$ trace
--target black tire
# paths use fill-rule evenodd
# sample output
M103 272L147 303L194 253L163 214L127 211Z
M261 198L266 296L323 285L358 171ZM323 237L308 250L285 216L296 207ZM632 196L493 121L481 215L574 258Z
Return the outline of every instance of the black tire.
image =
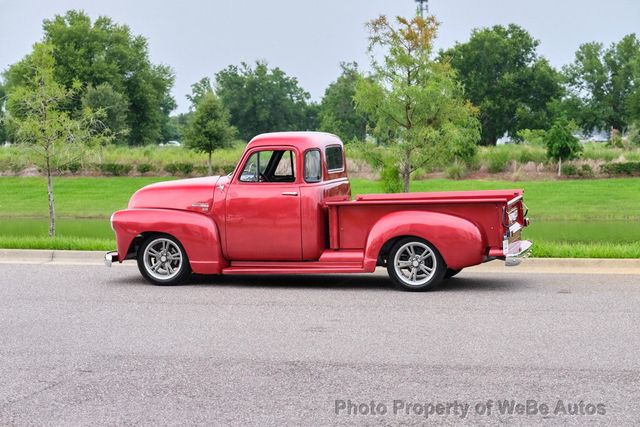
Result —
M394 244L388 256L387 267L388 273L395 286L403 290L410 291L426 291L435 289L440 285L446 272L446 267L442 258L437 249L430 243L422 239L415 237L407 237L400 240ZM408 276L403 273L407 272Z
M451 278L455 276L463 270L461 269L447 269L446 274L445 272L444 278L445 280Z
M137 262L139 270L143 277L155 285L176 285L182 282L191 274L191 270L188 258L183 246L178 240L171 236L163 234L155 234L146 238L138 249Z

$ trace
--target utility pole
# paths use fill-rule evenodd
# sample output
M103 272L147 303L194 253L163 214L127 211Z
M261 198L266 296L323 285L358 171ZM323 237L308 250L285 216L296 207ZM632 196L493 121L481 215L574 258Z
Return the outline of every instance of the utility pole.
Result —
M424 17L428 15L429 11L429 6L428 4L429 0L415 0L418 4L417 13L422 17Z

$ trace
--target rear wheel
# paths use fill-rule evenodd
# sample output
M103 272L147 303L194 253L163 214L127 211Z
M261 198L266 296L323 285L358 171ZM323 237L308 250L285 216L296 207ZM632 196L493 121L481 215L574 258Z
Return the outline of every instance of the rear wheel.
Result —
M188 259L185 251L179 241L172 237L167 235L155 235L147 238L139 248L137 260L139 270L144 277L153 284L160 285L174 285L180 283L189 275L191 271Z
M455 276L463 270L461 269L447 269L446 274L445 272L444 278L445 280L451 278Z
M446 272L446 268L443 260L436 248L424 240L416 237L408 237L400 240L392 247L388 259L388 264L387 268L390 277L396 286L404 290L413 291L422 291L431 290L437 287L441 282Z

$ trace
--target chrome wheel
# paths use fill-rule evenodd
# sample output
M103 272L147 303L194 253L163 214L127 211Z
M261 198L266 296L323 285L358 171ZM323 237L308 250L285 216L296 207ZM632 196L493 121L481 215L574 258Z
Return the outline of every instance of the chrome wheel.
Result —
M157 238L152 241L145 247L143 255L143 262L147 274L153 278L160 281L167 281L176 277L181 271L183 266L184 258L181 248L176 243L169 239L165 238Z
M393 264L395 272L399 280L410 286L420 286L430 281L436 273L437 267L437 262L436 257L432 249L424 243L417 241L407 242L397 250L393 259Z

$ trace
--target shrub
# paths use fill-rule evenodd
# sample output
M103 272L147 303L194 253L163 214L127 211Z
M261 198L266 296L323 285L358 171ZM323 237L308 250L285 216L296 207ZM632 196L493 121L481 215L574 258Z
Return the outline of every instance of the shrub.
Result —
M578 175L583 178L593 178L595 175L592 167L588 164L582 164L581 168L578 171Z
M188 175L192 173L194 169L193 163L187 163L178 162L174 163L170 163L165 166L165 171L173 175Z
M396 165L391 164L387 164L383 166L381 177L382 184L384 193L399 193L403 191L403 184L400 178L400 174L399 169Z
M142 163L137 165L137 171L142 174L149 172L153 169L152 165L148 163Z
M193 172L198 176L208 176L208 166L200 165L195 165L194 168Z
M465 165L462 161L456 160L450 165L446 169L446 174L447 178L457 180L464 178L466 175L467 170Z
M75 162L71 162L66 165L66 170L73 174L76 174L82 167L81 163L76 161Z
M564 164L566 165L562 165L561 173L565 176L577 176L578 174L578 169L575 165L571 164Z
M628 162L624 163L608 163L601 166L601 172L611 175L627 175L631 176L636 175L640 175L640 162Z
M503 172L506 168L507 164L509 160L509 154L506 150L502 149L496 147L496 148L492 150L487 153L487 159L488 163L487 166L490 173L496 173Z
M129 164L117 163L102 163L99 167L101 172L104 174L107 174L115 176L128 175L131 171L133 167Z

